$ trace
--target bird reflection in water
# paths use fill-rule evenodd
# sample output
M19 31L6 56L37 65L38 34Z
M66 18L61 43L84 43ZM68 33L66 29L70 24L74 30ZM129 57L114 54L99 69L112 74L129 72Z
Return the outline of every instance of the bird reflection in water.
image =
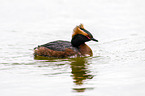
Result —
M87 83L85 81L89 79L91 79L95 76L91 75L91 73L89 69L88 70L89 63L87 62L87 58L74 58L76 59L72 60L71 65L72 72L71 70L72 76L74 81L73 81L75 84L77 88L73 88L73 91L78 92L83 92L87 89L89 89L89 90L94 88L83 88L85 87L81 88L80 87L85 83Z
M66 59L62 59L59 61L57 60L59 59L47 58L34 58L37 60L47 60L44 62L52 62L50 63L54 62L54 63L58 62L63 61L67 61L71 62L70 65L72 71L71 72L72 74L71 75L73 79L73 81L75 85L75 87L73 89L74 92L85 92L87 90L91 90L95 88L91 87L85 87L83 86L87 84L88 86L87 81L87 80L92 79L94 77L88 67L89 67L89 64L87 60L90 58L78 57L76 58ZM54 64L55 66L58 65L57 66L61 64ZM41 66L41 67L45 65L44 64L42 65ZM49 66L48 63L47 66ZM51 65L53 65L52 63Z

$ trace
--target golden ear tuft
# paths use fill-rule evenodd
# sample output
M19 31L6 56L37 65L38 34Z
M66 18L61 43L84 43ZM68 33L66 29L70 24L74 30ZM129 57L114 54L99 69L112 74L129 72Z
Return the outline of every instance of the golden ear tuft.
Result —
M80 28L84 29L84 25L82 24L79 25Z
M84 28L83 24L79 24L81 25L75 27L73 31L72 37L73 37L78 34L81 34L85 36L89 35L79 28L85 29Z

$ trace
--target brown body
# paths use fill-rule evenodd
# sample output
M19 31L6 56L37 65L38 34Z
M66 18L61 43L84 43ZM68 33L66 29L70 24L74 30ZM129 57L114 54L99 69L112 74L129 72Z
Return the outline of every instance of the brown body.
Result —
M36 49L35 50L34 52L35 56L40 56L51 57L64 58L71 56L78 55L76 56L81 56L81 53L80 52L76 52L71 49L67 48L63 51L56 51L49 49L45 47L40 47Z
M82 56L92 56L93 54L91 49L88 45L84 44L83 44L79 46L79 50Z
M49 49L45 47L40 47L35 49L34 52L35 56L39 56L52 57L65 58L71 56L75 56L79 57L84 56L92 56L93 55L92 52L91 48L87 45L85 44L83 44L79 46L78 51L75 51L71 49L67 48L66 47L65 51L56 51Z

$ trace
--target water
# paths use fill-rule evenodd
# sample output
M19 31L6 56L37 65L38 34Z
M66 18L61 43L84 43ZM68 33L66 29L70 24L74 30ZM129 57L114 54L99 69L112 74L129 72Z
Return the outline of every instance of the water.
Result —
M74 0L70 1L66 0L19 0L0 0L0 34L1 32L0 39L0 53L0 94L3 96L50 96L145 96L145 83L145 43L145 11L144 0ZM40 44L44 44L51 41L58 40L66 40L70 41L73 28L81 23L83 23L86 29L90 31L99 42L97 43L92 41L87 43L92 49L94 54L93 57L83 58L60 59L42 60L34 60L33 55L33 48Z

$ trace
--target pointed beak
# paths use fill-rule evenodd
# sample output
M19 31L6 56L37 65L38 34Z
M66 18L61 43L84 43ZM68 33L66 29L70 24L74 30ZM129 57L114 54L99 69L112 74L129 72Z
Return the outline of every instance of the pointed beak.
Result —
M90 39L97 42L99 41L93 38Z

